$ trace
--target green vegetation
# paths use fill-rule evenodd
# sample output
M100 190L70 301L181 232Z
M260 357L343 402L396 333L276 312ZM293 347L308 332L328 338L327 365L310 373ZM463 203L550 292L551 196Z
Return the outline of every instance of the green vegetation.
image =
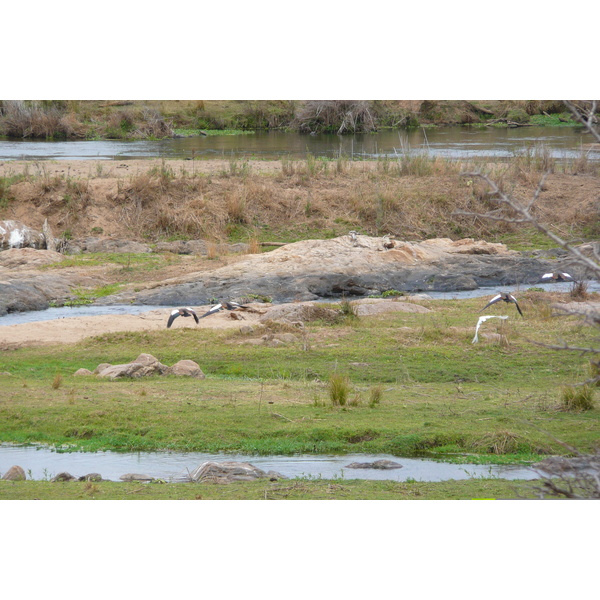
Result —
M534 123L540 125L573 124L563 103L554 101L495 101L485 102L451 101L338 100L316 101L269 100L237 101L160 101L156 100L122 101L84 101L70 100L18 101L0 100L0 135L18 138L75 139L159 139L176 135L231 135L259 130L290 129L303 132L327 132L336 133L367 132L385 128L431 127L438 125L480 125L496 119L521 123ZM494 126L507 126L498 121Z
M590 342L590 330L571 317L548 321L540 309L552 294L525 293L518 297L526 318L486 327L492 333L502 326L503 340L471 343L480 300L419 301L435 311L427 314L401 313L327 323L318 320L307 326L296 342L280 348L242 344L249 336L240 332L187 328L175 330L113 333L89 338L77 344L15 349L0 356L0 442L41 443L68 449L158 450L162 449L269 454L364 452L410 456L425 455L463 462L500 463L528 462L564 450L553 437L587 452L597 445L598 408L582 411L563 410L560 386L585 380L590 366L575 353L559 352L529 343L529 339L552 343L558 336L582 347ZM93 376L73 377L79 367L93 371L99 363L117 364L131 361L142 352L151 353L168 366L185 357L197 361L207 376L203 381L171 376L111 381ZM333 402L328 383L334 373L344 374L344 387ZM52 385L60 374L60 385Z

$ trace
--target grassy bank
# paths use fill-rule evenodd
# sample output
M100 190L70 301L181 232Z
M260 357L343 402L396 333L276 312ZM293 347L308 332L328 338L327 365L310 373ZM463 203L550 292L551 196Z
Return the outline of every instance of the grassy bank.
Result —
M427 314L391 313L384 316L342 320L334 324L313 321L294 342L281 347L246 344L249 339L270 333L268 328L249 333L188 328L151 332L125 332L89 338L77 344L24 348L4 352L0 358L0 442L41 443L76 449L219 451L264 454L378 452L404 456L431 455L464 462L505 463L534 461L548 454L565 452L554 437L587 452L597 445L598 409L582 411L567 410L562 387L587 378L588 362L576 353L557 352L529 342L552 342L561 337L580 347L592 342L589 329L570 317L558 319L550 317L550 293L532 292L518 295L525 319L513 314L506 323L486 323L487 333L499 333L498 339L471 344L481 300L418 301L434 311ZM117 364L134 360L142 352L151 353L168 366L183 358L195 360L207 376L204 380L170 377L108 381L94 376L76 377L72 374L81 367L91 370L101 363ZM342 396L331 394L331 376L342 375L347 387ZM271 325L271 332L281 331L281 326Z
M428 483L420 482L403 483L388 481L344 480L281 480L277 482L236 482L228 484L160 483L152 484L105 482L61 482L38 481L14 482L0 481L0 500L34 500L38 499L53 500L432 500L511 499L536 498L535 482L511 481L496 479L475 479L471 480Z
M516 158L509 164L465 163L424 156L407 156L394 160L358 161L317 159L272 161L147 161L130 170L100 161L74 166L49 163L17 163L4 165L0 177L0 219L19 219L40 230L46 217L55 235L69 239L95 236L133 239L148 242L200 239L212 242L291 242L309 238L320 239L346 235L351 229L372 236L391 234L402 240L420 240L433 237L471 237L495 242L506 241L514 249L547 247L550 241L534 231L517 225L454 214L457 210L484 213L494 207L482 182L460 175L466 171L482 171L494 179L502 190L525 201L533 196L542 173L550 171L534 210L537 219L565 238L584 240L599 233L595 198L598 192L598 165L588 161L585 155L568 162L557 162L540 149Z
M536 124L575 125L564 105L557 101L345 101L340 100L320 101L269 100L259 101L158 101L154 100L108 101L47 100L43 101L0 101L0 135L17 138L73 139L157 139L179 135L193 135L254 130L289 129L304 132L319 132L342 133L392 128L444 125L490 124L497 126Z

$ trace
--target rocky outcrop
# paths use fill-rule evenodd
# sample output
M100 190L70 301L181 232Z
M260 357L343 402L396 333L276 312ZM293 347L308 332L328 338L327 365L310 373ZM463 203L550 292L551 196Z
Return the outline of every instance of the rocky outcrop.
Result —
M408 292L435 291L445 292L476 289L481 286L533 285L538 282L542 273L562 268L562 258L551 260L529 256L507 249L505 245L472 240L433 239L417 243L396 241L391 249L384 248L382 238L359 236L355 242L348 235L328 240L308 240L290 244L265 254L249 255L234 263L209 272L198 273L194 281L115 295L101 300L103 304L133 302L138 304L189 305L208 304L212 298L234 298L254 294L271 297L277 302L316 300L321 297L353 297L380 294L391 289ZM572 264L569 272L576 277L582 276Z
M273 471L266 472L247 462L227 461L218 463L213 461L209 461L202 464L190 474L190 479L195 482L205 482L226 483L234 481L252 481L258 479L264 479L277 480L285 477L280 474Z
M64 255L50 250L36 250L32 248L14 248L0 252L0 316L10 312L41 310L47 309L51 302L61 303L71 297L73 288L79 286L87 286L94 287L98 284L97 280L85 275L61 274L49 272L40 272L32 269L63 260Z
M15 481L26 481L26 476L25 472L21 466L14 465L2 476L2 480Z

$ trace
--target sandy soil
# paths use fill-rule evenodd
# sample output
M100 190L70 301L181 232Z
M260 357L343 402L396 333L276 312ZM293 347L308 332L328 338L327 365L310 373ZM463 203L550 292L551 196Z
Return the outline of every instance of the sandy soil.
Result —
M0 326L0 350L15 349L21 347L65 343L74 343L88 337L123 331L148 331L165 329L171 309L149 311L140 315L108 315L88 317L72 317L32 323L25 323L8 326ZM172 334L177 336L177 329L184 328L234 329L246 325L256 325L261 315L257 313L234 313L241 318L232 317L233 312L223 311L206 317L197 324L190 318L176 318L171 327ZM206 312L210 306L194 307L198 313Z

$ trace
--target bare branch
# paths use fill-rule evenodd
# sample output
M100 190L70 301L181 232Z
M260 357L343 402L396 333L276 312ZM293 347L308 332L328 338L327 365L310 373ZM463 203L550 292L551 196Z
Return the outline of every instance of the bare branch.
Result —
M588 116L587 120L578 107L570 101L563 101L577 120L584 125L589 132L595 137L598 142L600 142L600 131L593 125L597 106L597 101L592 101L591 106L588 112Z

